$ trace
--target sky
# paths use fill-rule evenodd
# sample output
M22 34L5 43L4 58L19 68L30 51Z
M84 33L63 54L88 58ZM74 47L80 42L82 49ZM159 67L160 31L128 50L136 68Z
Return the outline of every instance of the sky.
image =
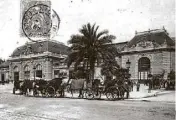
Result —
M116 40L112 41L115 43L129 41L134 37L136 31L140 32L145 31L151 29L160 29L164 26L167 31L171 37L175 37L175 0L51 0L52 7L58 14L61 20L59 30L57 35L54 39L67 45L67 41L69 40L71 35L79 33L79 29L85 24L89 22L92 24L100 25L99 30L101 31L108 28L110 34L116 35ZM20 36L20 0L0 0L0 58L8 59L16 47L23 45L28 39Z

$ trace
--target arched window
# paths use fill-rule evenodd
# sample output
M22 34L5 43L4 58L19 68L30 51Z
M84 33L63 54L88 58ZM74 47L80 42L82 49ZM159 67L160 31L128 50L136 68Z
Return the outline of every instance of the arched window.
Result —
M30 71L29 66L27 64L24 68L24 71Z
M25 80L29 80L30 78L30 69L28 65L27 64L24 68L24 78Z
M19 72L19 70L18 66L15 66L14 68L14 72Z
M143 71L149 71L150 69L150 62L149 58L145 57L143 57L139 59L138 63L138 67L140 72Z
M36 64L36 77L42 78L42 65L38 64L37 66Z
M39 63L36 67L36 70L42 70L42 67Z
M148 75L150 71L150 59L146 57L143 57L139 59L138 64L138 79L141 80L147 80L148 79Z

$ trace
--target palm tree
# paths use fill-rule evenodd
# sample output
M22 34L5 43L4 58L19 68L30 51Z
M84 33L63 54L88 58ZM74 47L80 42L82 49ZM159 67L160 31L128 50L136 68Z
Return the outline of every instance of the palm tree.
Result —
M91 25L89 22L88 24L81 26L83 27L79 30L80 34L72 35L70 41L69 39L68 43L71 44L70 50L71 52L68 57L68 67L70 67L70 65L74 64L74 68L77 69L78 66L83 66L87 71L89 68L90 74L90 78L88 79L94 79L94 76L95 66L102 62L102 61L106 61L108 59L114 59L117 54L117 50L116 50L115 46L112 46L112 40L116 39L115 38L115 36L109 34L108 30L104 30L100 32L98 32L99 26L94 25L96 24Z

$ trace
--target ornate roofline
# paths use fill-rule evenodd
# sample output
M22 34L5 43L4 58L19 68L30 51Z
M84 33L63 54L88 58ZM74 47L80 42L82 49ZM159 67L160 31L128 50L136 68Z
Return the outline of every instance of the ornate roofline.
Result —
M148 31L144 31L140 32L135 31L135 35L137 36L138 35L142 35L151 33L164 32L168 35L168 33L166 29L164 27L164 25L162 29L154 29L150 30L150 28Z

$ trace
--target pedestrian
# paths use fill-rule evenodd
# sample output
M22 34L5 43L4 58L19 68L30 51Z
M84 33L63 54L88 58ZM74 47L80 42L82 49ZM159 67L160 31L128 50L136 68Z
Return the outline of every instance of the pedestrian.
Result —
M150 78L149 83L149 88L148 92L150 93L152 88L152 80Z
M137 91L139 91L140 85L139 81L138 83L137 81Z

